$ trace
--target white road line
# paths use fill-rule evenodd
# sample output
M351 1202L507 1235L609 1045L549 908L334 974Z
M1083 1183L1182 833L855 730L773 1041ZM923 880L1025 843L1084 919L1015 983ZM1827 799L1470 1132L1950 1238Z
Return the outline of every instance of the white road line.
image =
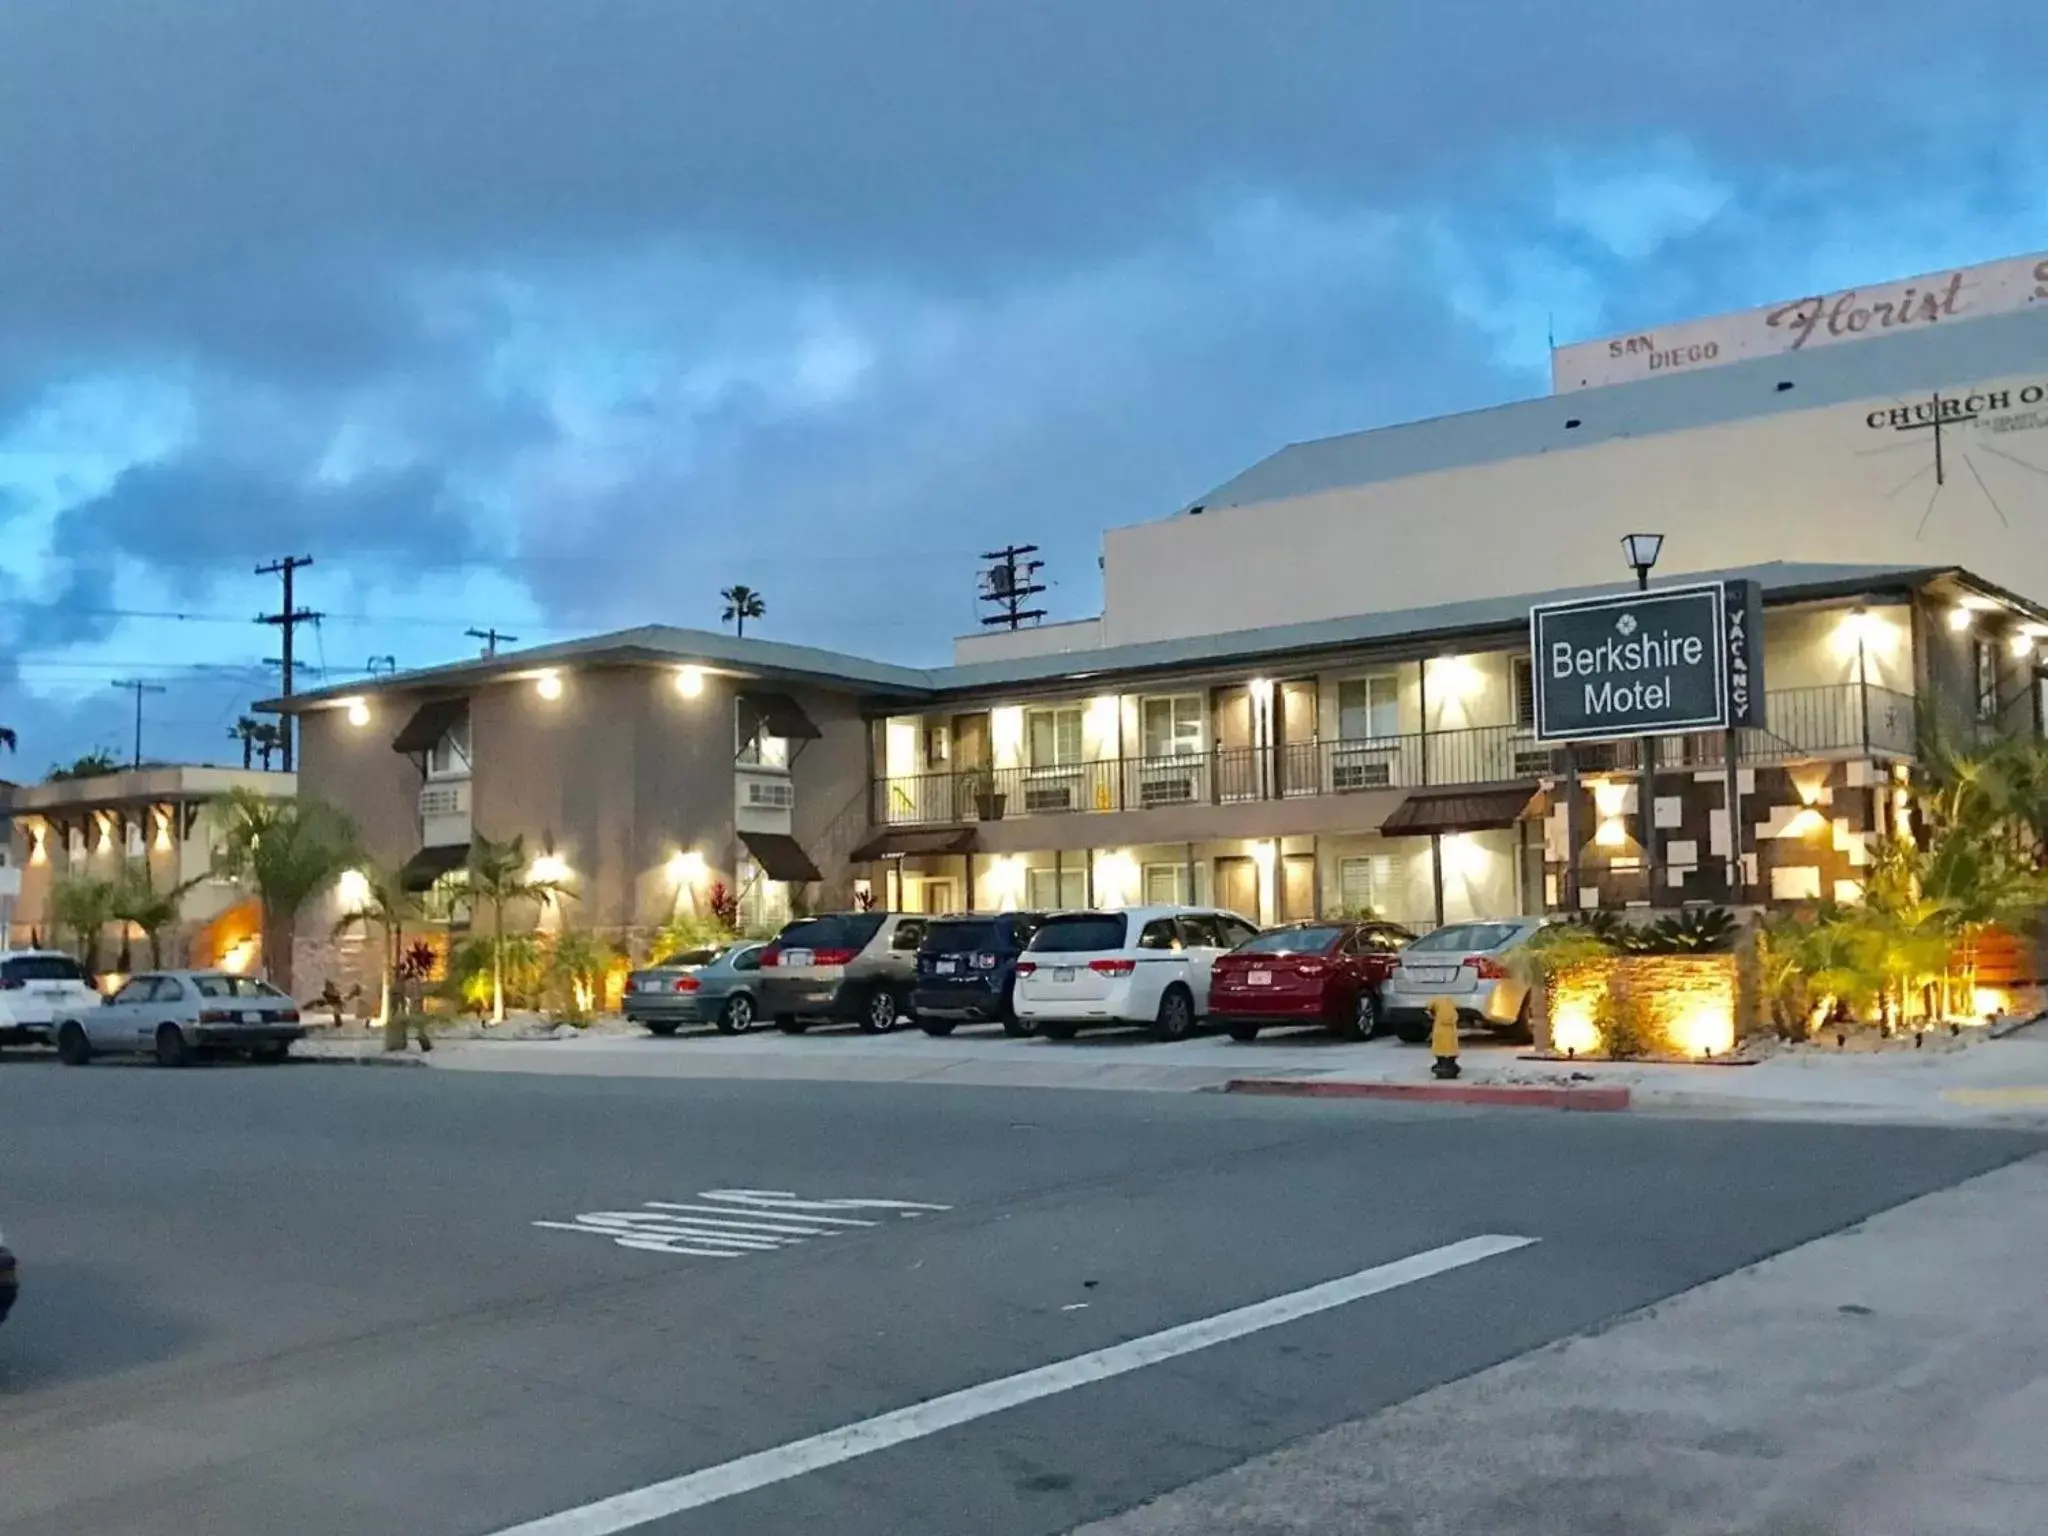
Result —
M588 1235L609 1235L618 1245L658 1252L692 1256L731 1258L751 1250L696 1248L678 1246L672 1243L658 1243L652 1239L635 1239L623 1233L569 1223L536 1220L533 1225L537 1227L576 1232Z
M813 1216L786 1216L747 1207L702 1205L648 1200L645 1205L652 1210L713 1214L734 1226L755 1227L770 1231L787 1231L813 1235L832 1235L836 1228L870 1228L879 1224L871 1221ZM743 1214L746 1220L736 1219Z
M1534 1238L1485 1234L1297 1291L946 1395L827 1432L504 1529L494 1536L608 1536L923 1437L981 1418L1339 1307L1530 1245Z
M889 1210L907 1213L948 1211L950 1206L919 1202L878 1199L850 1198L807 1200L790 1191L725 1189L700 1192L700 1198L728 1201L739 1204L800 1212L825 1212L837 1210Z

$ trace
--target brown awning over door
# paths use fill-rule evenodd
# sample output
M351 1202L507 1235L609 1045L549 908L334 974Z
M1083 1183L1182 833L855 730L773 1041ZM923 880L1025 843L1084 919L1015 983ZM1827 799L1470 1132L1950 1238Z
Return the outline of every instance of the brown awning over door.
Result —
M886 830L856 848L850 856L852 862L859 863L903 855L957 855L971 852L976 845L976 834L973 828L947 829L926 829L904 828Z
M786 693L749 690L738 695L737 702L739 740L745 744L761 734L791 741L819 740L822 733L796 700Z
M1504 829L1516 825L1529 811L1538 794L1532 787L1494 790L1425 792L1410 795L1382 824L1381 833L1391 836L1445 834Z
M466 864L470 850L466 843L421 848L399 871L401 888L409 892L422 892L430 889L444 876Z
M450 729L461 721L467 710L467 700L459 699L430 700L418 708L392 742L393 750L402 754L418 755L431 752Z
M780 882L807 883L820 881L821 873L796 839L788 835L742 831L739 835L740 841L768 878Z

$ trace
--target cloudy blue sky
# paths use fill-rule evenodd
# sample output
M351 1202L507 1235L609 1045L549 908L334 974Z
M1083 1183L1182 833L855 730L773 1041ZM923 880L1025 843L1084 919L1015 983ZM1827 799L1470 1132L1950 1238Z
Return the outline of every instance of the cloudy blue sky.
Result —
M152 678L150 755L219 758L275 644L249 620L277 597L252 567L281 553L313 554L302 595L329 615L304 648L338 680L384 654L413 667L465 654L465 628L493 624L531 641L645 621L716 626L719 587L742 580L767 594L766 634L907 661L938 660L971 620L976 552L1013 537L1045 546L1058 616L1094 612L1100 530L1164 514L1288 441L1543 392L1548 330L1572 338L2048 246L2048 31L2036 0L1982 0L1959 13L1896 0L1727 0L1713 8L1610 0L1432 0L371 0L5 0L0 5L0 721L20 732L19 776L129 733L115 678Z

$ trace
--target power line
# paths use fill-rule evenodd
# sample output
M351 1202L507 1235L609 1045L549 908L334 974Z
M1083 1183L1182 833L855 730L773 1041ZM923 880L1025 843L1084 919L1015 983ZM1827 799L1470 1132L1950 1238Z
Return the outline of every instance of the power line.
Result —
M277 627L281 632L281 695L288 699L294 691L294 646L296 630L302 623L317 622L321 615L311 610L296 607L294 601L294 572L315 563L311 556L288 556L256 568L256 575L280 574L282 579L282 605L279 613L258 616L256 622ZM292 717L287 715L281 720L283 771L290 773L294 766L294 734Z
M983 552L981 558L993 562L983 574L980 602L995 606L996 611L981 616L982 626L1006 626L1013 631L1020 628L1026 620L1039 620L1047 616L1044 608L1027 609L1023 605L1029 597L1044 593L1048 588L1034 579L1044 567L1043 561L1020 559L1038 553L1040 547L1011 545L997 551Z
M143 701L146 694L164 694L168 691L164 686L137 679L115 680L111 685L117 689L130 691L134 694L135 706L133 766L139 768L142 763Z
M502 633L493 626L485 629L471 628L464 632L467 637L477 639L485 642L484 658L488 659L495 658L500 644L517 644L519 636Z

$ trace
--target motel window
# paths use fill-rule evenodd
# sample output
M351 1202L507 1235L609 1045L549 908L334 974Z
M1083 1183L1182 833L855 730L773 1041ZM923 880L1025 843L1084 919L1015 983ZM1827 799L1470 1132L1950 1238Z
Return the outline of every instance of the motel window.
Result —
M1987 639L1977 639L1974 644L1974 668L1978 718L1982 721L1995 720L1999 712L1998 652L1996 643Z
M1201 754L1204 749L1204 703L1200 694L1144 699L1142 707L1143 748L1147 758Z
M1342 914L1350 916L1375 915L1384 913L1393 882L1393 859L1387 855L1342 858L1339 862L1339 903Z
M1529 728L1535 725L1535 684L1532 659L1524 655L1510 658L1512 693L1512 724L1517 727Z
M1146 864L1142 871L1143 903L1147 905L1188 905L1192 899L1189 889L1189 867L1184 863Z
M466 715L448 729L436 742L427 757L427 777L434 779L468 777L472 771L470 724Z
M1032 711L1027 718L1029 762L1033 769L1063 767L1079 764L1083 758L1082 709L1077 706Z
M1069 869L1033 868L1026 873L1026 905L1033 910L1043 911L1080 909L1087 905L1085 870L1079 868Z
M1337 689L1340 739L1344 741L1366 741L1391 739L1399 734L1399 680L1396 674L1389 672L1339 682Z

